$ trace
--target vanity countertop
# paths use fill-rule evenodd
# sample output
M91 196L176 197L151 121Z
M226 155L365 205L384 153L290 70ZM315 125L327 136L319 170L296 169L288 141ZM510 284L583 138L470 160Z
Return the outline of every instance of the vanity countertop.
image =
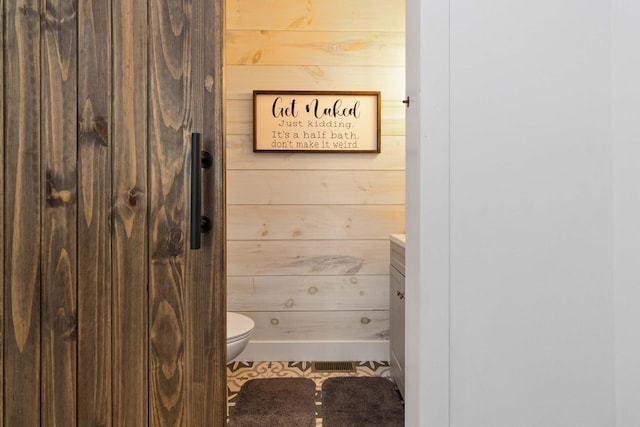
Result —
M404 248L405 246L406 238L406 234L392 234L390 235L390 239L393 243L394 242Z

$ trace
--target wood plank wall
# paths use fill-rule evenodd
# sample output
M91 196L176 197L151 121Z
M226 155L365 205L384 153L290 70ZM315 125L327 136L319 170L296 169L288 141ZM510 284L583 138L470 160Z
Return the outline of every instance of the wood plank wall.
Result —
M404 0L356 0L348 2L333 0L272 0L267 5L261 0L226 0L226 113L228 262L228 310L249 314L257 323L252 339L261 341L300 340L385 340L388 336L388 295L389 233L404 233L404 171L405 167L404 114ZM252 153L252 91L256 90L374 90L382 93L382 148L380 154L276 153Z
M3 244L0 247L0 280L4 281L5 273L4 262L4 205L5 201L4 196L4 173L0 173L0 203L2 207L0 210L0 240ZM2 87L2 92L0 95L0 117L3 123L0 127L0 164L3 169L5 166L4 159L4 98L4 84L2 83L0 87ZM4 287L0 292L0 355L4 355ZM4 13L4 0L0 0L0 9L3 13L0 19L0 33L4 39L5 34ZM0 50L0 82L4 81L4 48ZM0 390L4 390L4 372L3 363L0 369ZM4 420L4 398L0 400L0 420ZM4 360L4 356L1 356L0 359Z

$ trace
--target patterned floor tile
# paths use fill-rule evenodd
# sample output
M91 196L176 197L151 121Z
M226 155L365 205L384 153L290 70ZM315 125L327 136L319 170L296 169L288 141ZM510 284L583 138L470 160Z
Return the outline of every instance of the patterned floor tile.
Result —
M390 378L390 372L388 362L384 361L362 361L356 362L356 372L313 372L312 367L312 362L307 361L289 362L263 361L253 362L233 362L227 365L228 404L227 409L228 413L233 410L238 393L245 382L257 378L296 378L300 377L312 379L316 385L316 427L322 426L321 390L323 382L328 378L349 376L368 377L372 376Z

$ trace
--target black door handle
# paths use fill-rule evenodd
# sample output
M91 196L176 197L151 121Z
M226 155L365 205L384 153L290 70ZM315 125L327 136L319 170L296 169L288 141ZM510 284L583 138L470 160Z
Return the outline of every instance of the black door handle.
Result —
M213 159L210 153L200 150L200 133L192 133L191 138L191 202L190 225L190 249L199 249L201 246L201 233L205 233L211 230L212 224L210 218L201 214L201 168L207 169L212 165Z

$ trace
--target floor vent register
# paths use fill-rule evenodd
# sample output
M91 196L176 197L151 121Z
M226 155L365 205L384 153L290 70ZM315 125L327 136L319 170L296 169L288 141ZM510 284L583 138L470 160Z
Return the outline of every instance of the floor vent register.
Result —
M313 361L312 364L312 372L317 372L321 373L323 372L332 373L336 372L355 373L356 371L356 362L346 361Z

